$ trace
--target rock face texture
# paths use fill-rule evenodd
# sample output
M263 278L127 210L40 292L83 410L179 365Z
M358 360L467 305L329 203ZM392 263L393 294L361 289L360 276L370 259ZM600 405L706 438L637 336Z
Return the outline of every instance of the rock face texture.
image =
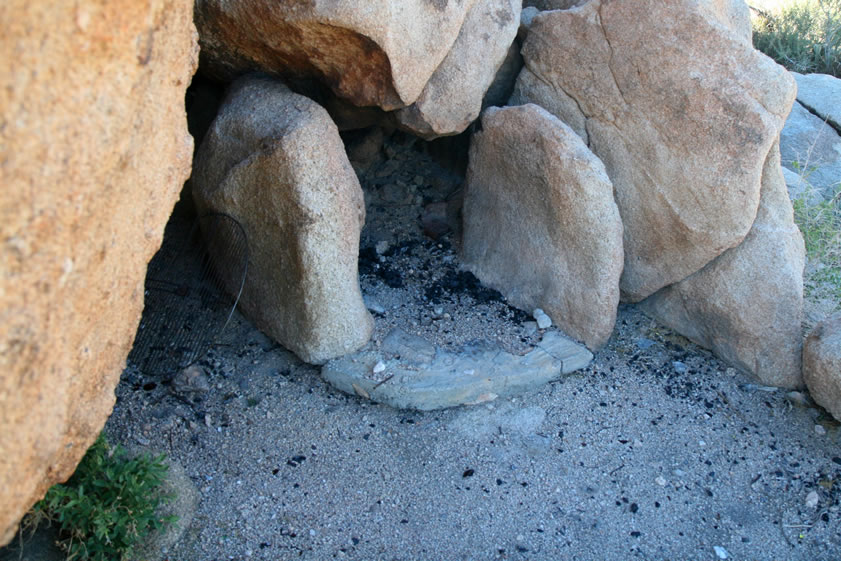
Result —
M619 299L619 279L623 266L622 225L613 196L613 188L604 167L570 128L542 108L531 104L517 107L487 109L482 118L482 130L473 136L465 190L463 246L464 263L483 283L500 291L511 304L526 310L542 308L561 329L594 349L606 342L613 328Z
M457 39L447 56L431 77L417 101L410 106L396 112L397 121L404 128L424 138L429 138L460 133L479 116L483 98L504 60L516 36L520 21L521 0L478 0L466 18Z
M268 78L243 77L231 85L226 100L197 153L193 178L194 199L199 210L228 213L243 225L249 242L249 271L239 306L256 325L307 362L317 364L360 348L368 341L374 324L363 303L358 281L357 261L360 231L364 223L365 209L361 187L347 158L338 131L325 110L307 98L293 93L280 83Z
M541 12L533 20L522 51L526 66L516 93L518 102L540 102L584 137L592 151L603 161L613 184L624 227L625 265L621 283L623 298L635 302L699 270L722 252L739 244L752 226L758 206L763 164L795 97L792 78L780 67L751 48L750 44L707 7L692 0L623 2L593 0L573 10ZM530 86L539 84L533 95Z
M125 363L143 307L146 264L161 244L164 227L190 169L192 139L188 134L183 100L198 58L191 0L40 2L9 0L0 4L0 111L0 253L0 544L10 541L20 516L54 483L65 480L100 431L113 406L115 387Z
M743 0L703 0L696 2L698 8L706 11L721 23L727 27L739 38L750 44L752 39L752 28L750 18L750 9L748 3Z
M781 147L782 164L797 174L817 191L816 195L824 199L832 198L835 189L841 182L841 136L830 126L807 110L799 103L795 103L781 133Z
M838 131L841 131L841 80L833 76L822 74L814 74L804 75L797 73L792 73L796 80L798 89L797 100L808 109L826 121Z
M810 393L814 400L829 411L837 420L841 421L841 314L836 314L816 326L805 340L803 350L803 376Z
M802 236L793 221L793 215L780 165L779 149L775 145L765 162L760 205L756 220L744 242L737 247L726 252L703 269L684 280L660 291L642 303L643 309L664 323L700 345L711 349L715 354L754 376L765 384L789 388L802 387L801 364L801 335L804 253Z
M477 0L375 0L361 4L355 0L335 0L328 2L301 2L290 0L196 0L196 22L201 38L203 67L218 78L229 79L252 70L261 70L287 77L316 79L329 85L336 94L359 106L375 105L389 111L414 103L455 42L466 16Z

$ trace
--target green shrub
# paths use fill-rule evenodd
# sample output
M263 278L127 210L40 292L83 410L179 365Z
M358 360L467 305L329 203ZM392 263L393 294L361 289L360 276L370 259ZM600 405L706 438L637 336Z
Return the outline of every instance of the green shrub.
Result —
M66 560L87 560L100 561L127 560L135 544L151 532L173 522L175 517L159 518L157 511L162 502L173 498L161 493L160 488L168 469L163 456L153 457L146 455L129 458L123 448L110 446L101 434L79 464L75 473L66 483L53 486L33 509L32 518L36 520L45 518L59 525L61 540L58 544L67 555Z
M790 70L803 73L823 73L841 77L841 0L793 0L775 10L753 7L753 41L756 48Z

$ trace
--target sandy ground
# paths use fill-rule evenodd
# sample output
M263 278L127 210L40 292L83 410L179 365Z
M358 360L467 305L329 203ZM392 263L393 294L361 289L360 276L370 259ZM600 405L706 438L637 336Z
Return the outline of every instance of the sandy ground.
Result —
M192 400L174 395L165 379L128 368L118 389L118 402L106 430L113 440L163 451L183 466L201 497L187 534L161 557L176 560L270 559L447 560L652 559L841 560L841 450L838 425L822 409L797 403L783 391L761 386L630 306L621 306L615 333L590 366L530 394L481 405L424 413L397 410L336 391L320 378L319 368L302 363L238 316L203 362L211 389ZM384 165L361 175L368 203L368 221L362 237L361 282L365 295L387 311L375 314L378 324L403 327L445 344L448 337L484 336L517 347L531 344L526 314L505 311L499 300L471 282L444 282L458 276L457 232L430 243L420 232L424 205L458 196L450 175L407 147L397 148Z
M819 409L793 405L783 391L757 386L704 351L661 328L633 308L622 308L617 332L591 366L529 395L490 404L426 413L399 411L337 392L322 381L317 368L302 364L240 319L228 335L239 344L215 348L209 371L213 389L194 405L174 397L164 384L146 391L142 374L127 372L107 433L115 440L161 449L185 467L201 498L192 525L166 558L177 560L267 559L716 559L725 552L731 559L828 560L841 559L841 451L838 426Z

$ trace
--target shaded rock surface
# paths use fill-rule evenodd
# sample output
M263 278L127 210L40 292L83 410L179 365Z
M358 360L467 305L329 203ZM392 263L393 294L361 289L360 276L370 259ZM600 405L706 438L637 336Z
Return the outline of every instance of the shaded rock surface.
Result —
M782 165L795 173L817 190L816 195L825 199L830 198L841 183L841 136L830 126L807 110L799 103L795 103L781 133L780 142Z
M487 109L482 118L482 131L473 135L463 210L464 227L462 252L465 264L483 283L502 292L510 303L524 310L544 309L556 326L594 349L605 343L612 331L619 299L619 278L623 267L622 224L613 197L613 187L602 164L571 129L544 109L530 103L524 106Z
M526 7L534 7L541 11L556 10L564 10L576 7L577 6L585 3L589 0L524 0L523 5Z
M797 83L797 99L800 103L822 119L826 120L835 130L841 132L841 79L825 74L809 74L805 75L793 72L792 73Z
M589 351L555 331L548 331L533 350L522 356L508 353L496 346L483 342L468 345L456 353L439 349L433 354L429 352L431 344L418 337L389 334L386 339L401 338L401 345L397 349L393 344L384 346L383 350L368 349L329 361L321 370L322 377L341 391L402 409L433 410L463 405L489 402L501 397L516 395L538 387L588 365L594 356Z
M167 218L189 173L193 144L188 133L183 99L197 62L195 30L192 23L192 0L172 0L53 3L13 1L0 2L0 186L0 397L0 544L8 541L20 516L53 484L67 479L104 424L114 404L114 392L143 309L145 266L159 246Z
M396 121L404 128L426 139L460 133L479 116L482 106L482 100L508 53L519 27L521 4L520 0L477 0L465 19L458 37L446 57L431 77L420 96L412 105L396 112Z
M841 314L836 314L817 325L810 333L804 341L803 354L803 376L807 387L813 399L820 405L829 411L837 420L841 421Z
M756 221L744 242L737 247L726 252L699 272L682 281L660 291L642 303L642 308L660 321L754 376L764 384L789 388L802 387L801 364L801 324L803 305L803 283L804 249L802 237L793 220L793 214L780 167L779 151L775 145L765 164L762 195Z
M357 349L368 341L373 324L362 300L357 274L359 235L366 216L362 192L334 123L320 106L271 79L246 77L232 84L227 98L197 154L193 186L194 197L200 211L225 212L241 222L249 242L249 266L240 306L256 325L307 362L318 363Z
M603 2L594 0L574 10L541 12L533 19L523 50L526 67L521 79L541 83L533 98L525 84L518 85L517 102L540 102L579 133L584 129L589 147L604 163L614 187L625 230L625 264L621 286L624 298L637 302L662 287L689 276L727 249L739 244L752 225L758 205L763 164L794 99L793 79L780 67L753 49L743 36L721 23L716 15L692 1Z
M515 40L511 45L491 84L488 88L482 101L482 109L492 106L505 106L512 94L519 74L523 67L523 60L520 53L521 45L519 40Z
M387 110L403 107L416 101L430 78L448 54L460 31L463 21L476 0L448 1L410 0L378 0L366 3L363 10L355 0L307 3L267 0L196 0L196 24L200 32L203 69L222 80L253 70L260 70L296 79L315 79L329 86L335 93L359 106L375 105Z

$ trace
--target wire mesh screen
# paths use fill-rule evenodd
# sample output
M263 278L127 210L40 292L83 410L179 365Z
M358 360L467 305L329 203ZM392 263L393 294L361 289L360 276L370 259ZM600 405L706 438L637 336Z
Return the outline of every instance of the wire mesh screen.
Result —
M188 234L166 236L163 246L148 265L145 287L145 301L144 310L129 360L146 374L170 376L200 359L230 320L243 289L247 272L248 250L246 235L240 223L227 214L211 213L197 218Z

